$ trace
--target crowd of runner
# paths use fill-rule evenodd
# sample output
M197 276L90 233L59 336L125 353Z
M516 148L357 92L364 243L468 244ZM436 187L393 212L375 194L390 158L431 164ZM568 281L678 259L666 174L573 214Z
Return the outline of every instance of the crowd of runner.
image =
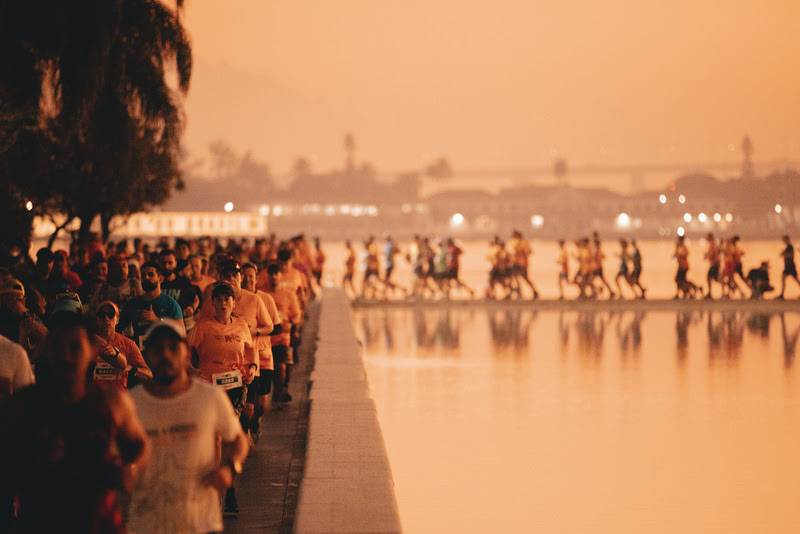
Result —
M224 246L212 239L161 241L151 246L139 240L103 244L99 240L71 246L69 251L39 248L35 261L21 253L0 267L0 471L0 527L4 530L16 521L22 531L150 532L167 531L221 532L221 513L237 514L238 506L234 485L244 459L257 441L269 410L280 410L292 399L287 390L307 307L318 294L326 258L317 239L311 246L302 234L281 242L274 235L254 242L230 240ZM475 297L477 293L459 277L463 250L455 240L415 236L404 250L386 233L381 242L370 236L358 252L348 240L345 247L343 287L350 297L370 299ZM619 267L613 278L602 272L606 255L598 234L559 244L558 273L559 299L573 285L581 299L645 298L647 289L641 284L642 256L635 240L619 239L614 251ZM739 236L717 240L711 233L705 239L708 270L704 286L688 279L689 251L683 237L678 237L673 255L677 265L675 298L761 298L772 290L766 261L744 274ZM493 299L538 299L540 294L529 272L532 245L517 230L505 241L496 235L488 244L489 271L483 297ZM783 299L787 277L799 284L794 258L794 244L783 236L781 292L774 298ZM392 279L399 259L410 264L414 276L410 287L403 287ZM127 489L127 507L118 503L116 490Z
M0 471L0 532L13 525L22 532L220 532L222 515L239 513L234 485L243 461L258 440L269 410L281 410L292 399L287 389L309 300L316 298L324 256L317 243L313 249L302 235L281 242L274 236L253 243L231 241L224 247L213 239L162 241L153 246L137 241L104 244L97 240L64 250L38 249L35 262L22 254L0 268ZM116 491L125 488L127 506L120 505Z
M486 259L489 265L486 285L483 291L476 291L463 281L460 274L463 250L453 238L442 239L416 235L403 251L390 234L384 234L382 245L371 235L358 252L350 240L345 243L344 275L342 284L351 299L448 299L457 294L462 298L475 298L478 294L487 299L538 299L540 295L529 272L530 259L533 252L530 242L515 230L507 241L496 235L489 241ZM559 300L565 299L567 287L577 290L577 299L645 299L647 290L642 284L642 254L635 239L619 239L612 253L616 259L617 268L613 278L604 272L605 252L598 233L594 232L592 236L575 239L570 243L559 239L557 260ZM682 236L677 238L673 259L677 263L675 299L694 298L744 298L761 299L775 290L769 279L769 266L767 260L744 274L742 259L744 254L738 236L718 239L711 232L705 236L708 271L704 286L687 279L689 251ZM794 258L794 248L789 236L783 236L784 248L780 254L784 262L780 294L773 298L784 299L787 277L799 284ZM392 277L399 259L403 258L411 267L413 275L409 287L400 286Z

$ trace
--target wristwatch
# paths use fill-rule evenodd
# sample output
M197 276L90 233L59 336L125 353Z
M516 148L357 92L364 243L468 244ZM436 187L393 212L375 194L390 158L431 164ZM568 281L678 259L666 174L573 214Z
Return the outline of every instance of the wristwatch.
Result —
M223 461L222 465L229 467L234 475L238 475L242 473L242 463L238 461L235 461L231 459L227 459Z

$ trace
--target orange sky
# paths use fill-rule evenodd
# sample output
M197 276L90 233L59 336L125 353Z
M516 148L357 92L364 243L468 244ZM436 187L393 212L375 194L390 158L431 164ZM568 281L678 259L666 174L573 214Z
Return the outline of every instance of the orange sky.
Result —
M188 127L185 142L190 151L202 153L210 140L220 138L264 161L278 174L286 172L298 155L313 157L317 169L326 170L343 164L343 133L353 132L358 146L357 160L370 161L383 171L418 169L438 155L448 156L456 170L521 166L550 167L555 154L566 156L572 167L588 164L740 162L739 144L747 132L753 138L756 160L800 159L800 32L800 3L793 0L728 1L722 0L681 0L636 2L629 0L558 1L478 0L329 1L187 0L184 20L193 38L195 70L187 106Z

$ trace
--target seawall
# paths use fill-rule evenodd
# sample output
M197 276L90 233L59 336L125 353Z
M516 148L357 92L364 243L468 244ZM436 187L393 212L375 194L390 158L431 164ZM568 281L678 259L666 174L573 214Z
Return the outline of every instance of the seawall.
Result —
M397 533L402 532L391 470L373 399L370 394L362 358L351 321L349 303L342 288L323 289L319 319L318 336L309 394L310 403L309 424L304 473L300 488L294 528L297 534L337 533Z

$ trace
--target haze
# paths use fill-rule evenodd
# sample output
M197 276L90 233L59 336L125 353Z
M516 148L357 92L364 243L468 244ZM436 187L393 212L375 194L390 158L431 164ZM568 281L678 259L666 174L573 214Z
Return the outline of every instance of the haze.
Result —
M551 166L555 157L566 157L571 165L739 163L741 139L747 134L753 139L756 161L800 159L800 32L800 3L792 0L748 2L682 0L635 2L629 0L563 1L478 1L472 0L328 1L188 0L185 21L193 40L196 66L186 109L188 122L185 143L191 154L205 154L209 142L219 138L269 164L275 174L287 173L297 156L309 157L318 171L343 166L343 135L353 133L357 144L356 161L369 161L382 171L419 169L439 155L449 158L456 170Z

